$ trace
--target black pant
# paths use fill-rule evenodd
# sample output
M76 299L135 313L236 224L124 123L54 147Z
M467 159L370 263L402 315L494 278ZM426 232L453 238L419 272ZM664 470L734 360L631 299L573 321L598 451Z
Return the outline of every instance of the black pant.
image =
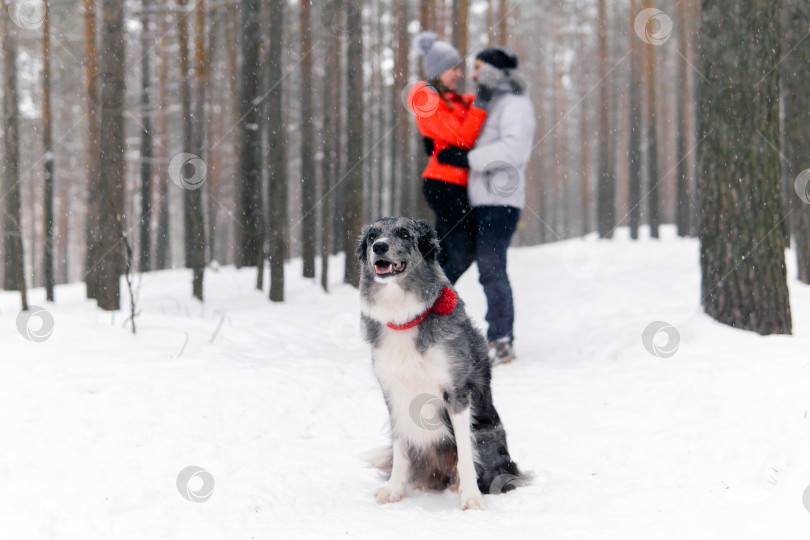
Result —
M441 246L441 250L438 256L438 262L451 283L455 283L458 279L469 267L476 258L476 225L468 199L466 187L439 180L424 178L423 193L428 204L435 213L435 225Z
M512 292L506 269L507 248L516 229L520 214L520 209L508 206L481 206L474 209L475 220L477 224L476 249L476 259L479 270L479 282L483 285L488 307L486 318L488 324L487 339L491 342L503 337L513 337L514 310Z

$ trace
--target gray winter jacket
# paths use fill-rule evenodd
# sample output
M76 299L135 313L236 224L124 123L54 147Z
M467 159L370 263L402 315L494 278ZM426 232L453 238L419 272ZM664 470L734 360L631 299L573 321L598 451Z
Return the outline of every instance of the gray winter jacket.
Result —
M525 169L531 153L536 122L533 106L527 94L527 85L524 77L519 71L513 70L508 79L501 80L489 105L487 117L474 147L468 154L470 169L469 173L468 192L471 206L504 205L523 208L525 201L526 178Z

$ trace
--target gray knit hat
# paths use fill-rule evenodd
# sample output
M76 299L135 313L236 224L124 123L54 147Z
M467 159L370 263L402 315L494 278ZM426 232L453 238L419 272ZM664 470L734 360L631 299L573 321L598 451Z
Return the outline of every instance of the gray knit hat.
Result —
M427 80L434 79L447 70L461 63L461 57L458 51L450 44L444 41L437 40L437 34L433 32L423 32L414 37L413 43L413 48L419 51L423 55L422 64L424 74Z

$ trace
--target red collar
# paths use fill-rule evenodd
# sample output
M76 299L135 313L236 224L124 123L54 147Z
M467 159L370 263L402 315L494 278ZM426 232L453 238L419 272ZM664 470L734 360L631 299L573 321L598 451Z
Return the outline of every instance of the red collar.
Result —
M386 323L388 327L395 330L406 330L412 328L422 322L432 311L440 315L447 315L453 312L457 304L458 299L456 293L449 287L445 287L442 291L439 297L432 306L419 316L411 321L401 325L398 325L391 322Z

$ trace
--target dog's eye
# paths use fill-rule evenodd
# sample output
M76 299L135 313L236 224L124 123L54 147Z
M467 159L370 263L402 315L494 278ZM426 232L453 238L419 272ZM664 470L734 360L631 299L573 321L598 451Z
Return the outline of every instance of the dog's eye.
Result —
M410 239L411 236L410 235L407 230L403 230L405 229L399 231L399 236L404 239Z
M369 242L373 242L377 237L377 234L373 232L370 232L367 237Z

